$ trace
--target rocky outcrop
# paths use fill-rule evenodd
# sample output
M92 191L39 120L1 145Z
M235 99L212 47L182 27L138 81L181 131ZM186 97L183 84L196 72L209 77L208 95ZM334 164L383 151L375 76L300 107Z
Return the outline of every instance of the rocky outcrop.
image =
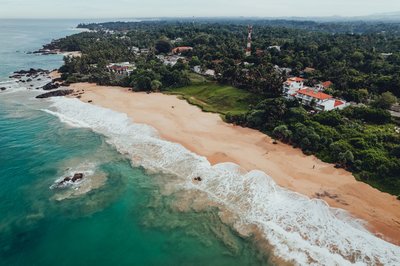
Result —
M40 76L38 75L48 75L50 72L48 70L40 69L41 68L37 69L32 68L28 70L23 70L15 71L9 78L21 79L21 78L25 77L29 78L30 81L33 81L31 80Z
M40 99L54 97L66 96L74 92L72 91L74 90L55 90L57 91L53 91L36 96L36 98Z
M8 88L4 87L1 87L0 90L2 91L4 91Z
M75 183L83 179L84 177L83 173L75 173L73 177L65 177L64 179L57 183L57 187L62 187L66 185L66 183L70 182Z
M41 68L37 69L31 68L28 70L22 70L16 71L15 70L14 75L35 75L39 74L48 73L46 74L51 73L48 70L40 69Z
M59 52L59 50L55 50L42 48L43 49L36 50L38 51L28 52L28 54L36 54L47 55L58 54Z
M84 177L82 173L76 173L72 178L72 182L76 182L83 179L83 177Z
M44 90L52 90L57 89L61 86L57 83L50 82L48 83L41 88Z

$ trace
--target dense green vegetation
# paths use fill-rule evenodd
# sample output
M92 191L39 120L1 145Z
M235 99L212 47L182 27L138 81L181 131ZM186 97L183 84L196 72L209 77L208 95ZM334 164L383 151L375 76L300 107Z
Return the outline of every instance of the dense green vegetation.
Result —
M44 47L69 51L80 50L84 55L80 58L66 58L62 68L63 78L70 82L89 81L105 84L131 87L136 90L155 91L178 94L204 110L223 114L227 121L240 125L254 128L271 135L275 138L300 148L307 154L314 154L323 160L352 171L357 178L389 193L400 195L400 135L396 131L396 125L387 109L396 102L400 94L400 23L322 23L299 21L206 20L193 22L168 20L145 22L114 22L79 26L94 30L63 38ZM309 86L328 79L334 83L326 92L358 104L343 110L315 114L295 101L284 100L281 94L282 83L289 75L305 77ZM194 49L183 54L185 58L173 66L167 66L160 61L157 55L165 55L175 46L190 46ZM134 62L137 69L128 75L119 75L109 72L106 67L110 62ZM252 56L246 57L244 53L248 24L254 24L253 47ZM198 65L205 69L213 69L216 73L213 81L193 74L191 68ZM149 49L145 52L135 52L132 46Z

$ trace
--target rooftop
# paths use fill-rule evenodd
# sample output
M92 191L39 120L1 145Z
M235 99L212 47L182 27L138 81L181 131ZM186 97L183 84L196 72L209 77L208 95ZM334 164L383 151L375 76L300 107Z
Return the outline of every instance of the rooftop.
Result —
M315 98L320 100L324 100L333 98L332 96L319 91L314 90L309 88L305 88L298 91L296 92L299 94L310 96L310 97Z
M172 49L172 53L176 53L174 54L178 53L185 52L193 50L193 47L187 46L179 46L181 47L177 47Z
M324 88L328 88L332 86L334 84L330 81L326 81L322 83L322 85Z
M336 107L344 104L344 102L339 100L335 100L334 107Z

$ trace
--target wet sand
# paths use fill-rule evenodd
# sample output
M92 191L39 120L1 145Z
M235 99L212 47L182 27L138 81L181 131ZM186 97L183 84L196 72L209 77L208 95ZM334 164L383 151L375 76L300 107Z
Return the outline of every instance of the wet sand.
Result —
M320 198L324 200L332 207L345 209L355 217L366 221L366 227L376 235L395 244L400 245L400 201L393 196L379 191L362 182L358 182L352 174L342 169L337 169L331 164L325 163L313 156L305 156L302 151L282 143L274 145L271 138L258 131L229 124L222 121L219 115L203 112L198 108L175 96L158 93L132 93L125 88L98 86L94 84L78 83L71 86L81 98L81 100L119 112L125 113L137 123L144 123L152 126L157 129L161 137L167 140L181 144L197 154L207 157L212 164L227 162L233 162L238 164L246 170L258 169L267 173L281 186L313 198Z

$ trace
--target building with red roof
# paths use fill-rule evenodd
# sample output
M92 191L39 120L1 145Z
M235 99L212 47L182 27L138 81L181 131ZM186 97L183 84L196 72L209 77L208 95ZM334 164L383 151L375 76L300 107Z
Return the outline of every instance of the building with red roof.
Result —
M181 47L177 47L172 49L172 53L177 54L183 53L185 52L192 51L193 49L193 47L185 46L179 46Z
M314 107L317 111L329 111L335 109L342 109L347 106L345 101L335 99L331 95L324 93L316 88L309 88L308 87L298 90L294 96L297 99L304 105L310 106Z
M112 63L107 66L108 71L112 72L119 75L130 75L136 68L135 64L127 62L123 62L119 63Z
M332 84L332 82L328 81L319 84L312 88L308 87L304 87L304 83L305 79L298 77L290 77L283 85L283 92L284 96L288 99L296 99L304 105L311 106L318 111L329 111L335 109L342 109L348 105L345 101L336 99L332 96L323 92L324 89L330 87Z
M328 99L333 98L332 96L322 92L316 89L313 89L307 87L297 91L297 96L306 99L313 99L319 101L325 100Z
M291 77L290 79L289 77L283 85L283 93L289 97L302 88L303 88L304 84L304 79L299 77Z
M325 90L326 89L332 86L334 84L330 81L326 81L322 83L322 86Z

